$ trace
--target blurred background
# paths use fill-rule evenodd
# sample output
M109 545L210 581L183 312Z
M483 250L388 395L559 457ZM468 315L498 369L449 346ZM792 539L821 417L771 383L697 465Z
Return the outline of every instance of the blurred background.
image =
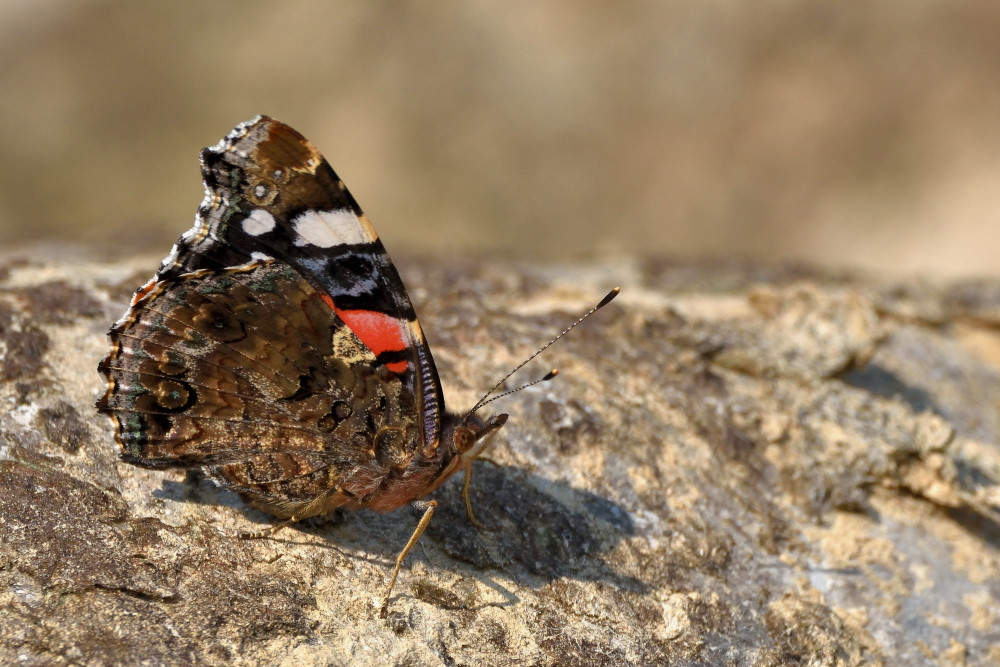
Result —
M3 0L0 7L0 250L61 242L90 244L110 260L125 249L163 251L190 225L202 195L196 155L242 121L263 112L287 122L316 143L351 189L392 253L478 251L570 259L615 254L791 258L837 266L942 276L997 274L1000 235L1000 4L994 0L892 0L852 3L805 0L546 1L331 2L222 0L131 3L96 0Z

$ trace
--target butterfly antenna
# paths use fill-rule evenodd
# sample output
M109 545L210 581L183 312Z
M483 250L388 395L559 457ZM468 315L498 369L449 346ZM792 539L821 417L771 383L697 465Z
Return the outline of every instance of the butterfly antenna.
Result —
M530 356L508 373L487 392L467 414L467 418L489 403L539 383L549 381L558 375L558 369L553 369L543 377L516 388L504 392L496 396L490 397L513 375L540 354L572 330L597 311L612 301L620 293L621 287L615 287L595 306Z
M481 400L473 410L469 412L469 416L486 405L504 397L540 383L548 381L556 377L559 371L554 368L543 377L530 382L516 388L505 391L486 400Z

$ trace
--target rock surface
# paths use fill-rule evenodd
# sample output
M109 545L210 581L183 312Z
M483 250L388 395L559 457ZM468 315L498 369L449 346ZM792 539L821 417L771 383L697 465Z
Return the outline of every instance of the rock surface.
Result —
M118 462L110 424L92 408L103 387L95 366L106 350L105 331L159 258L144 258L116 265L7 259L0 273L0 663L28 665L110 664L715 665L1000 664L1000 281L900 283L798 267L621 259L583 265L534 265L482 258L399 262L434 352L450 406L470 406L496 379L618 283L624 288L620 299L550 350L525 380L559 366L560 378L505 399L495 406L512 415L472 474L472 497L483 531L465 518L460 476L437 491L438 512L401 572L385 621L375 610L395 558L420 516L407 508L384 516L362 511L307 522L264 540L240 540L237 533L265 528L270 519L195 474L141 470Z

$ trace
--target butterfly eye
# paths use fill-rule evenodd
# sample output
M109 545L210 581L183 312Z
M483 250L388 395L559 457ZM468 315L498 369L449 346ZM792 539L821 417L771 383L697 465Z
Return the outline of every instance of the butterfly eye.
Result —
M458 427L455 431L454 438L454 442L456 450L459 454L463 454L469 451L475 444L477 439L473 433L472 430L466 427Z

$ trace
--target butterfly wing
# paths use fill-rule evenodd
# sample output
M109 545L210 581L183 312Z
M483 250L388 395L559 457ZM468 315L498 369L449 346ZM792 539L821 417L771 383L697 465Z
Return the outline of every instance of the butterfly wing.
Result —
M203 149L201 159L206 194L193 228L184 234L159 269L156 278L161 281L202 269L234 267L257 258L272 258L289 265L328 299L328 304L375 356L375 363L391 370L415 396L425 446L435 446L440 436L443 397L435 365L402 280L368 219L326 160L307 139L290 127L263 115L239 125L214 147Z
M330 309L323 297L288 266L263 260L236 269L202 270L181 281L162 281L111 332L113 350L101 366L109 385L97 407L113 418L124 460L149 467L203 466L229 487L246 494L270 510L285 504L293 510L328 492L340 493L334 505L360 501L415 452L421 441L413 425L414 398L394 373L374 363L376 358Z

